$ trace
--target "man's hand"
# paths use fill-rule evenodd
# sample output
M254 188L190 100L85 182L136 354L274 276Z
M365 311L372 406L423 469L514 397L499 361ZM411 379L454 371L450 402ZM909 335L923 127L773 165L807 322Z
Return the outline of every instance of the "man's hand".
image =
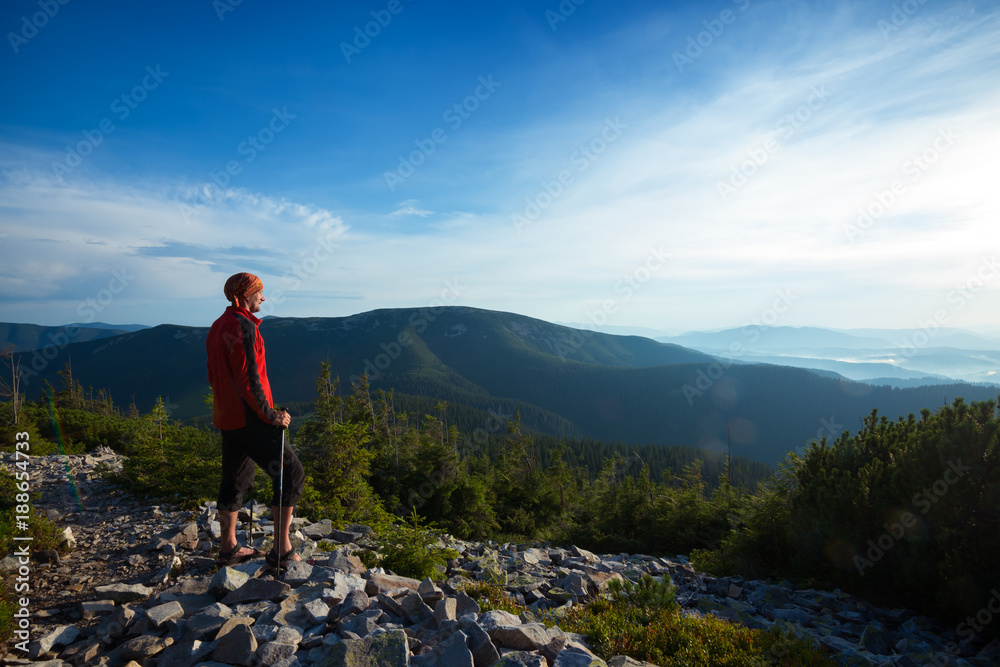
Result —
M272 424L286 429L289 427L291 419L290 414L286 410L282 409L277 412L278 417Z

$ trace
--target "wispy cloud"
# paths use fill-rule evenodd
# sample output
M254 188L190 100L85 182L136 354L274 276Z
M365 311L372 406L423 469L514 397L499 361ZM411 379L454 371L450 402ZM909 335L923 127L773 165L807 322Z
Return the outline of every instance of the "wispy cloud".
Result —
M414 199L410 199L399 203L396 210L389 215L396 217L399 216L411 216L426 217L432 215L433 211L417 208L418 201Z
M69 321L76 302L104 289L112 271L127 267L136 277L114 303L129 314L110 320L205 322L217 308L222 278L238 269L259 272L268 288L287 292L277 315L343 315L361 309L429 304L454 280L462 286L459 302L564 321L583 321L596 304L615 303L614 324L689 329L740 325L770 303L779 288L801 294L783 324L912 327L957 285L964 285L994 246L1000 205L992 181L1000 145L1000 93L994 84L1000 61L1000 12L973 2L940 7L927 3L893 31L879 29L893 4L753 2L681 72L672 59L719 11L697 4L605 14L595 5L552 32L542 18L518 16L528 55L494 49L456 74L437 69L418 87L408 67L433 67L433 59L409 63L402 74L379 60L379 55L407 52L403 29L385 34L352 70L313 73L344 85L344 107L379 105L369 115L344 111L325 98L289 100L296 124L243 169L235 188L193 185L238 153L239 137L225 133L217 152L190 170L185 159L165 160L140 177L116 165L172 139L168 131L151 125L140 143L124 133L109 138L100 157L61 182L47 175L60 150L23 145L12 128L0 156L0 213L7 236L0 245L0 296L27 319ZM441 111L469 92L469 83L491 72L502 85L392 194L382 175L402 149L442 125ZM955 316L955 325L996 323L1000 305L1000 280L985 285ZM670 259L630 292L620 286L645 263L652 249L668 253ZM330 114L364 129L359 140L327 129ZM184 69L175 67L162 101L185 85ZM349 157L350 171L332 171L331 153ZM177 137L188 152L200 152L195 138ZM392 80L372 92L374 73ZM146 116L136 113L129 126L138 129Z

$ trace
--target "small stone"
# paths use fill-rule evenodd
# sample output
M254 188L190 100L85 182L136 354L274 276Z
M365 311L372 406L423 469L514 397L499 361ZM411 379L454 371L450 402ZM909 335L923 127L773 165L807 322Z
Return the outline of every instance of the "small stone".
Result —
M353 574L364 574L368 570L359 557L347 553L343 550L338 550L330 555L328 559L328 567Z
M79 629L71 625L59 626L47 633L37 640L31 643L29 654L30 658L37 658L47 653L57 647L63 647L72 644L80 634Z
M414 624L421 623L433 617L433 611L424 602L418 592L411 592L400 601L400 605L409 621Z
M144 635L127 641L120 647L122 659L127 660L143 661L159 653L169 646L173 643L173 639L169 637L162 638L148 635Z
M360 613L366 610L370 605L370 598L363 590L354 590L347 595L342 604L339 617L343 618L348 615Z
M372 633L377 626L376 620L370 612L367 611L363 613L349 617L341 621L340 628L342 634L350 633L360 638L366 637ZM376 609L375 612L381 614L381 611Z
M211 655L213 659L227 664L248 666L256 663L256 653L258 646L257 641L250 629L244 625L237 625L229 632L220 638Z
M115 611L115 605L113 601L109 600L98 600L94 601L85 601L80 603L80 611L82 619L87 620L99 615L110 614Z
M556 657L552 667L608 667L606 662L582 649L574 647L570 647L560 651Z
M182 566L182 562L179 557L173 556L168 563L155 572L148 580L148 585L156 587L162 585L168 582L171 575Z
M520 618L502 610L492 610L485 613L478 623L488 634L493 629L498 627L520 625L521 621Z
M457 619L457 600L453 596L439 600L435 605L433 615L435 619L439 624L445 621L453 621Z
M224 596L238 589L246 583L251 577L247 574L237 570L232 567L226 566L219 569L219 570L212 579L209 586L209 592L218 596Z
M151 608L146 611L146 616L154 627L159 628L170 621L179 619L184 616L184 610L180 603L176 601L171 601Z
M368 581L368 585L365 590L370 595L376 595L381 592L388 592L400 588L406 588L416 592L420 584L419 580L398 576L369 571L366 575Z
M405 618L405 612L399 603L389 595L381 593L375 598L380 607L389 613L401 618Z
M478 615L481 611L481 609L477 602L465 593L461 592L457 595L456 617L460 618L465 615L471 613Z
M202 659L207 657L218 645L214 642L208 642L195 639L172 645L159 654L156 659L156 667L187 667L202 663Z
M308 615L310 623L314 625L326 622L329 616L329 606L320 598L306 603L302 608L304 612Z
M335 541L343 544L347 544L357 542L362 539L363 535L360 533L348 531L344 531L333 529L330 533L329 537Z
M136 616L136 612L126 605L118 607L99 626L97 632L97 637L106 637L115 638L123 636Z
M333 530L332 522L328 519L323 519L321 521L311 524L300 529L303 535L315 541L329 538Z
M283 580L292 586L296 586L309 581L313 573L314 567L304 560L302 561L289 561L283 577Z
M462 631L457 631L445 640L430 653L419 656L414 656L411 660L411 665L415 667L473 667L476 663L473 653L468 646L468 638Z
M279 643L297 645L302 641L303 637L302 632L296 628L291 626L284 626L278 628L277 632L273 641Z
M358 665L364 665L372 667L397 667L409 664L410 652L406 634L400 629L383 632L361 639L346 639L332 646L326 656L316 667L346 667Z
M426 604L432 606L445 597L443 591L428 577L423 580L418 587L418 592Z
M547 667L547 663L544 657L538 654L525 651L514 651L505 655L498 661L494 663L491 667Z
M222 603L228 605L263 600L279 600L287 597L292 587L282 581L272 580L249 579L246 583L223 598Z
M502 647L516 650L535 651L540 649L551 641L544 625L537 623L532 623L523 625L509 626L501 626L487 631L494 643Z
M101 652L102 646L101 642L93 639L87 639L68 646L59 656L59 659L65 661L75 664L90 664Z
M115 583L108 585L98 586L94 588L94 592L98 595L105 597L119 603L126 603L144 599L152 594L153 590L145 586L134 584Z
M297 645L293 644L288 644L275 641L266 643L259 648L257 654L261 664L268 666L276 665L278 663L293 656L297 650Z
M219 640L238 626L242 626L249 627L254 625L255 621L253 618L244 616L234 616L223 621L216 634L214 639Z

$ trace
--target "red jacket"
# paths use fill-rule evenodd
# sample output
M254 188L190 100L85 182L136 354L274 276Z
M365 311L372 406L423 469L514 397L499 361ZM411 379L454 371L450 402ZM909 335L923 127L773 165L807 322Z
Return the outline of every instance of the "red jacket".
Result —
M223 315L214 322L207 336L208 378L213 390L213 423L218 429L225 430L241 428L247 425L247 405L263 422L272 423L277 419L266 371L264 342L259 333L260 320L243 307L229 306Z

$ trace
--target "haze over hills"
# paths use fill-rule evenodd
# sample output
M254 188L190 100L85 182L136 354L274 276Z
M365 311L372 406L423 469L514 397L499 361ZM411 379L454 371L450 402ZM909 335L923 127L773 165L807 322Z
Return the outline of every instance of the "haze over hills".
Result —
M1000 339L964 330L944 327L937 328L900 330L869 329L837 330L812 327L778 327L748 326L712 332L691 332L676 336L657 336L657 340L678 344L739 362L777 364L835 372L849 379L895 386L911 386L962 381L973 383L997 383L1000 379Z
M575 329L515 314L460 307L433 309L384 309L341 318L266 318L260 327L268 349L268 370L277 403L311 402L315 395L314 381L322 361L330 359L332 372L345 384L367 370L372 386L470 409L483 424L509 419L519 409L525 427L554 435L636 443L654 443L722 449L731 437L734 452L771 464L812 438L835 437L844 429L856 430L862 418L875 408L891 418L938 406L961 395L968 401L996 398L998 389L959 383L903 389L852 382L833 375L784 366L721 361L701 351L636 336L620 336ZM203 398L208 392L204 349L207 327L160 326L103 339L69 343L52 360L37 352L26 354L21 364L30 372L24 383L29 398L35 398L44 378L57 386L57 373L71 357L74 376L86 387L108 388L119 405L134 400L143 412L161 395L177 419L206 414Z

